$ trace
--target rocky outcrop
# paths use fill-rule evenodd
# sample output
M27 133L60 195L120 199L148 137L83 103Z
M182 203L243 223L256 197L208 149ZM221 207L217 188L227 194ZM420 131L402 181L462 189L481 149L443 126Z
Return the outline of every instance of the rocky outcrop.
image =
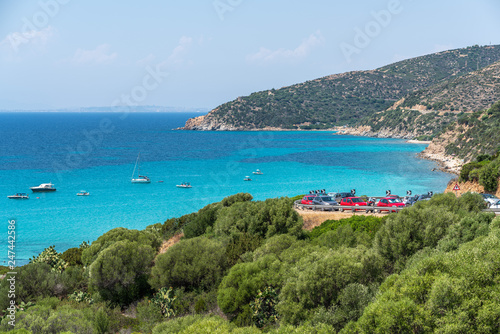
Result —
M414 132L406 131L401 131L390 128L383 128L377 131L372 131L372 128L369 126L360 126L356 127L339 127L335 128L337 135L347 135L364 136L380 138L390 138L409 139L413 139L420 135Z
M184 127L178 128L180 130L192 130L209 131L213 130L226 131L245 130L245 129L233 126L217 120L214 116L214 112L217 110L213 110L206 115L199 116L194 118L191 118L187 120Z
M455 179L449 182L446 189L445 188L445 193L452 192L460 196L468 192L483 193L487 193L484 189L484 187L477 182L475 181L459 182ZM490 193L498 197L500 196L500 188L499 188L496 193ZM453 189L456 184L458 184L460 189L461 190L455 191ZM499 181L500 183L500 178Z

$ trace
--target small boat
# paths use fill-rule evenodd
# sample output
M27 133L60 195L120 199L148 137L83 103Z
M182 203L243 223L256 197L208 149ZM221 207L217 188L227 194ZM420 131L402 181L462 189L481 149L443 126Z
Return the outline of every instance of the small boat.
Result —
M88 196L90 195L89 192L85 191L86 190L82 190L76 194L78 195L76 196Z
M35 187L31 187L30 189L34 192L51 192L56 191L56 189L52 183L47 183L45 184L40 184L39 186Z
M6 196L10 199L29 199L29 196L25 193L17 193L14 195Z
M253 174L258 175L263 175L263 172L258 169L257 170L253 172Z
M248 176L247 175L244 179L244 181L252 181L250 177Z
M181 185L176 185L176 187L181 188L191 188L193 187L189 184L191 183L182 182L184 183L179 184Z
M140 152L137 158L133 173L131 178L131 182L134 183L150 183L151 181L147 176L141 175L140 174ZM135 171L136 169L138 170L138 174L137 178L134 178Z

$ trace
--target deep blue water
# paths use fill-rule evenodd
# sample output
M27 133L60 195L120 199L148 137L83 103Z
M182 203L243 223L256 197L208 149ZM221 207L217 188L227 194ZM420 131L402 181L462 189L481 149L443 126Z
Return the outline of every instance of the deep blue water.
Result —
M415 193L443 190L450 178L448 174L431 171L435 163L416 158L416 154L424 149L426 145L408 144L401 140L332 135L328 132L209 132L175 131L171 129L184 125L185 119L197 115L192 113L0 113L0 216L4 221L3 238L0 234L0 264L7 260L7 227L9 219L16 219L16 256L19 264L53 244L59 252L77 246L83 241L92 241L105 232L119 226L137 229L197 210L206 205L238 192L249 192L258 200L282 196L293 196L314 189L326 189L330 191L348 191L354 187L358 194L383 195L388 188L394 193L404 194L409 188ZM23 201L8 200L6 196L19 192L30 192L29 187L50 182L55 183L56 193L40 194L29 193L31 199ZM141 155L141 171L152 179L152 184L132 184L130 180L139 151ZM191 182L193 189L179 189L174 186L182 182ZM89 197L75 196L80 189L90 191ZM255 169L261 169L265 175L251 175ZM244 182L243 178L249 174L253 182Z

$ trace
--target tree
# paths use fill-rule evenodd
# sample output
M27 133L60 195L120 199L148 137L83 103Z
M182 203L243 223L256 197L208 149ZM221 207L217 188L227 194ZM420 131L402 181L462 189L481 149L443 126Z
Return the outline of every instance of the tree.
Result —
M101 252L97 258L90 267L90 278L89 285L92 290L98 291L103 298L117 304L124 305L138 299L150 291L150 287L147 280L151 270L152 262L154 258L155 252L151 246L138 243L126 240L122 240L113 244Z
M172 247L165 253L159 255L156 259L149 282L154 288L159 289L163 287L171 287L178 288L183 287L189 291L197 289L209 290L217 286L222 278L227 268L227 263L225 257L225 249L221 242L203 237L182 240L177 244Z
M105 250L106 248L119 241L126 240L151 247L153 250L157 250L161 244L161 240L158 235L157 235L151 231L145 231L131 230L124 228L115 228L102 235L87 248L82 252L82 261L85 266L89 266L98 257L99 253Z

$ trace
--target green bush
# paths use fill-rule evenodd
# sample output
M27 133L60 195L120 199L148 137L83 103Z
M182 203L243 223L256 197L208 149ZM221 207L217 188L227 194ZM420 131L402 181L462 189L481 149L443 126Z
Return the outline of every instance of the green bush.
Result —
M424 247L435 247L440 239L445 235L448 227L453 224L458 222L461 217L457 214L449 210L447 199L448 196L442 196L434 199L434 206L430 201L426 203L422 202L395 215L390 215L387 219L386 223L380 228L375 237L374 244L377 250L391 265L396 272L401 271L404 267L406 262L411 256ZM445 201L442 206L438 205L441 198Z
M152 272L150 280L150 284L157 289L164 287L184 288L189 291L198 289L205 290L209 290L217 286L222 278L227 268L227 262L225 256L225 250L221 242L203 237L197 237L197 238L182 240L177 244L172 247L165 253L159 255L156 259Z
M61 254L61 259L63 260L71 266L79 265L83 265L81 258L82 257L83 249L79 248L70 248Z
M160 307L146 298L140 302L138 304L136 309L137 313L137 318L140 324L140 330L145 333L151 333L154 327L164 319L162 315Z
M303 223L301 218L295 210L293 210L291 200L287 198L282 198L278 199L268 199L263 202L238 202L229 207L225 207L220 210L214 226L214 231L217 236L229 236L233 234L248 232L252 235L258 235L264 238L268 238L274 235L289 233L293 235L298 236L302 234L302 227Z
M82 261L85 266L89 266L95 260L96 260L100 253L113 244L120 241L125 241L136 242L141 245L147 245L156 251L161 244L161 238L153 232L147 231L130 230L125 228L115 228L102 235L87 248L82 252Z
M493 161L487 165L482 168L479 174L479 183L484 187L486 191L493 192L497 191L498 186L499 170L499 165L498 161Z
M38 256L34 257L29 260L30 263L45 263L51 266L52 270L60 273L69 265L61 258L61 254L55 250L55 246L51 246L43 250Z
M204 317L200 315L188 315L170 320L159 324L154 327L152 331L153 334L176 334L182 332L186 328L195 323L203 319Z
M380 292L375 301L366 308L361 318L345 332L382 333L390 332L479 333L493 333L499 331L500 304L497 291L498 280L500 279L500 230L495 222L498 218L493 221L491 230L488 236L479 237L470 242L462 244L457 250L449 252L436 251L414 262L400 274L393 275L381 285Z
M93 291L97 291L104 299L122 305L126 305L138 299L150 292L150 287L147 281L155 254L155 252L149 245L125 240L116 242L99 253L97 258L90 267L90 277L89 286Z

